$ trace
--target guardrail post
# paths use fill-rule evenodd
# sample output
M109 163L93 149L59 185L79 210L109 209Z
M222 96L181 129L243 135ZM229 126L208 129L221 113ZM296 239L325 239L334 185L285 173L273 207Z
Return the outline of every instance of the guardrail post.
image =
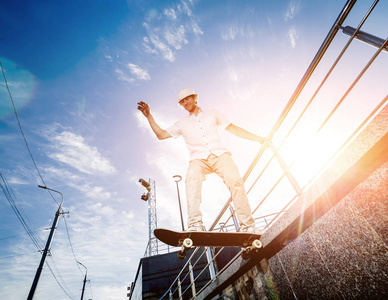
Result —
M195 299L196 295L195 282L194 278L193 269L191 262L189 262L189 270L190 278L192 293L192 294Z
M215 276L216 273L214 264L213 259L212 251L210 247L207 247L206 252L206 257L208 262L208 266L211 280L212 279L216 277Z
M177 281L178 285L178 292L179 298L180 300L182 296L181 283L180 278L178 278L178 283Z
M173 300L173 297L171 289L170 288L169 295L169 300Z

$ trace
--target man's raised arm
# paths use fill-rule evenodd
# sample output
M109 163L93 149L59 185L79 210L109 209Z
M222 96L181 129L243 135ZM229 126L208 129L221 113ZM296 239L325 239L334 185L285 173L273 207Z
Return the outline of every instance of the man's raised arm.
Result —
M240 127L235 125L232 123L231 123L224 129L231 133L241 138L249 140L256 141L262 144L267 140L266 138L256 135Z
M172 137L167 131L161 128L160 127L156 122L153 117L151 113L150 108L148 104L142 101L141 101L137 103L139 104L138 105L137 109L140 110L147 119L151 127L151 128L159 140L167 139Z

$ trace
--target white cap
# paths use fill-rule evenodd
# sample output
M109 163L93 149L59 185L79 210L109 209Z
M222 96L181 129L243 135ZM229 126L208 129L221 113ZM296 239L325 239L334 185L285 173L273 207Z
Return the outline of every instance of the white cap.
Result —
M196 94L192 89L188 88L184 88L180 90L178 94L178 102L179 102L183 99L191 95L196 95Z

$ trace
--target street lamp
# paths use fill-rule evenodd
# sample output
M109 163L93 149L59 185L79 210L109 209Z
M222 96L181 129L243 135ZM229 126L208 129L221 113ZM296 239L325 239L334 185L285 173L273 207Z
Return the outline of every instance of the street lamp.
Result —
M61 198L61 202L60 206L62 206L63 201L64 197L62 193L56 190L49 188L46 186L37 185L39 186L37 187L44 189L55 192L60 194L62 199Z
M184 226L184 225L182 210L180 198L180 194L179 191L178 182L182 180L182 176L178 175L174 175L173 177L176 183L177 189L178 200L179 204L181 220L182 231L185 231Z
M146 188L147 192L144 193L141 197L141 198L143 201L147 201L149 197L150 189L151 191L150 187L150 184L146 181L143 179L139 179L139 183L140 182L142 186Z

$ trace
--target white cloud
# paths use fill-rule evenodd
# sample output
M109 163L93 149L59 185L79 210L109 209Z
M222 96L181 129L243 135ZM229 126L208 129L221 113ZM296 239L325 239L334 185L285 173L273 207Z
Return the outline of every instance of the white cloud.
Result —
M233 40L237 38L238 36L252 38L255 34L254 30L248 26L247 26L232 25L222 30L221 34L221 38L226 41Z
M30 184L30 182L26 180L15 176L11 176L8 180L8 183L12 184L25 185Z
M183 44L188 44L188 42L186 38L185 37L185 29L183 25L182 25L178 28L171 28L167 30L166 31L164 36L169 45L173 46L176 50L177 50L181 49Z
M194 15L190 7L188 6L192 5L191 1L188 2L182 1L173 8L166 8L163 13L163 15L158 18L147 18L143 25L147 31L147 35L143 37L143 46L147 53L158 55L163 59L171 62L175 62L175 53L172 49L181 50L185 44L189 44L188 34L191 33L197 36L202 35L203 31L198 24Z
M110 62L112 62L113 61L112 56L108 54L104 54L104 57Z
M99 186L91 186L88 184L84 184L82 185L78 183L72 182L68 182L69 186L80 191L84 194L87 199L99 200L100 201L112 199L114 195L110 192L106 192L103 187Z
M267 23L270 27L272 24L272 18L271 18L268 16L266 17Z
M130 74L127 74L128 71L125 71L119 68L114 69L118 79L118 80L127 82L132 83L133 83L137 80L150 80L150 76L148 72L140 67L140 66L130 63L129 62L126 66L126 67L129 71Z
M58 180L62 180L66 182L68 186L75 190L80 191L85 197L87 199L102 201L110 199L116 195L116 193L112 193L105 191L104 187L98 186L94 186L83 177L73 173L65 169L61 169L51 166L50 167L44 168L45 176L53 181Z
M166 9L164 10L164 14L169 18L173 20L176 20L177 18L175 10L171 8L172 9Z
M148 37L144 37L143 40L144 41L143 45L148 53L151 53L160 55L163 59L173 62L175 59L174 53L167 43L163 42L162 37L161 39L158 35L151 33L150 32ZM146 28L149 28L149 25L147 23L143 23Z
M132 75L134 75L137 79L144 80L150 80L150 76L146 70L144 70L140 67L134 64L129 63L128 66L129 69Z
M292 48L295 48L296 46L296 42L299 38L299 36L295 28L293 27L289 29L288 35Z
M202 30L199 26L198 23L197 23L194 21L192 21L191 24L193 31L196 35L203 35L203 31Z
M87 144L82 136L66 131L64 131L59 134L53 133L46 135L51 142L51 147L52 151L48 155L52 158L74 168L83 173L90 174L110 175L116 172L115 168L111 164L109 160L100 154L96 147L92 147Z
M223 31L221 34L221 38L224 40L228 41L229 40L234 40L238 32L237 27L235 26L230 26L224 30Z
M121 81L130 82L128 83L132 83L136 80L130 76L126 75L124 71L118 68L116 68L115 71L116 74L118 79Z
M300 7L300 2L295 1L291 1L288 6L287 10L285 14L284 20L287 21L292 19L299 13Z
M240 81L240 77L239 76L235 70L231 70L227 73L229 74L229 79L230 77L231 81L235 82L239 82Z

